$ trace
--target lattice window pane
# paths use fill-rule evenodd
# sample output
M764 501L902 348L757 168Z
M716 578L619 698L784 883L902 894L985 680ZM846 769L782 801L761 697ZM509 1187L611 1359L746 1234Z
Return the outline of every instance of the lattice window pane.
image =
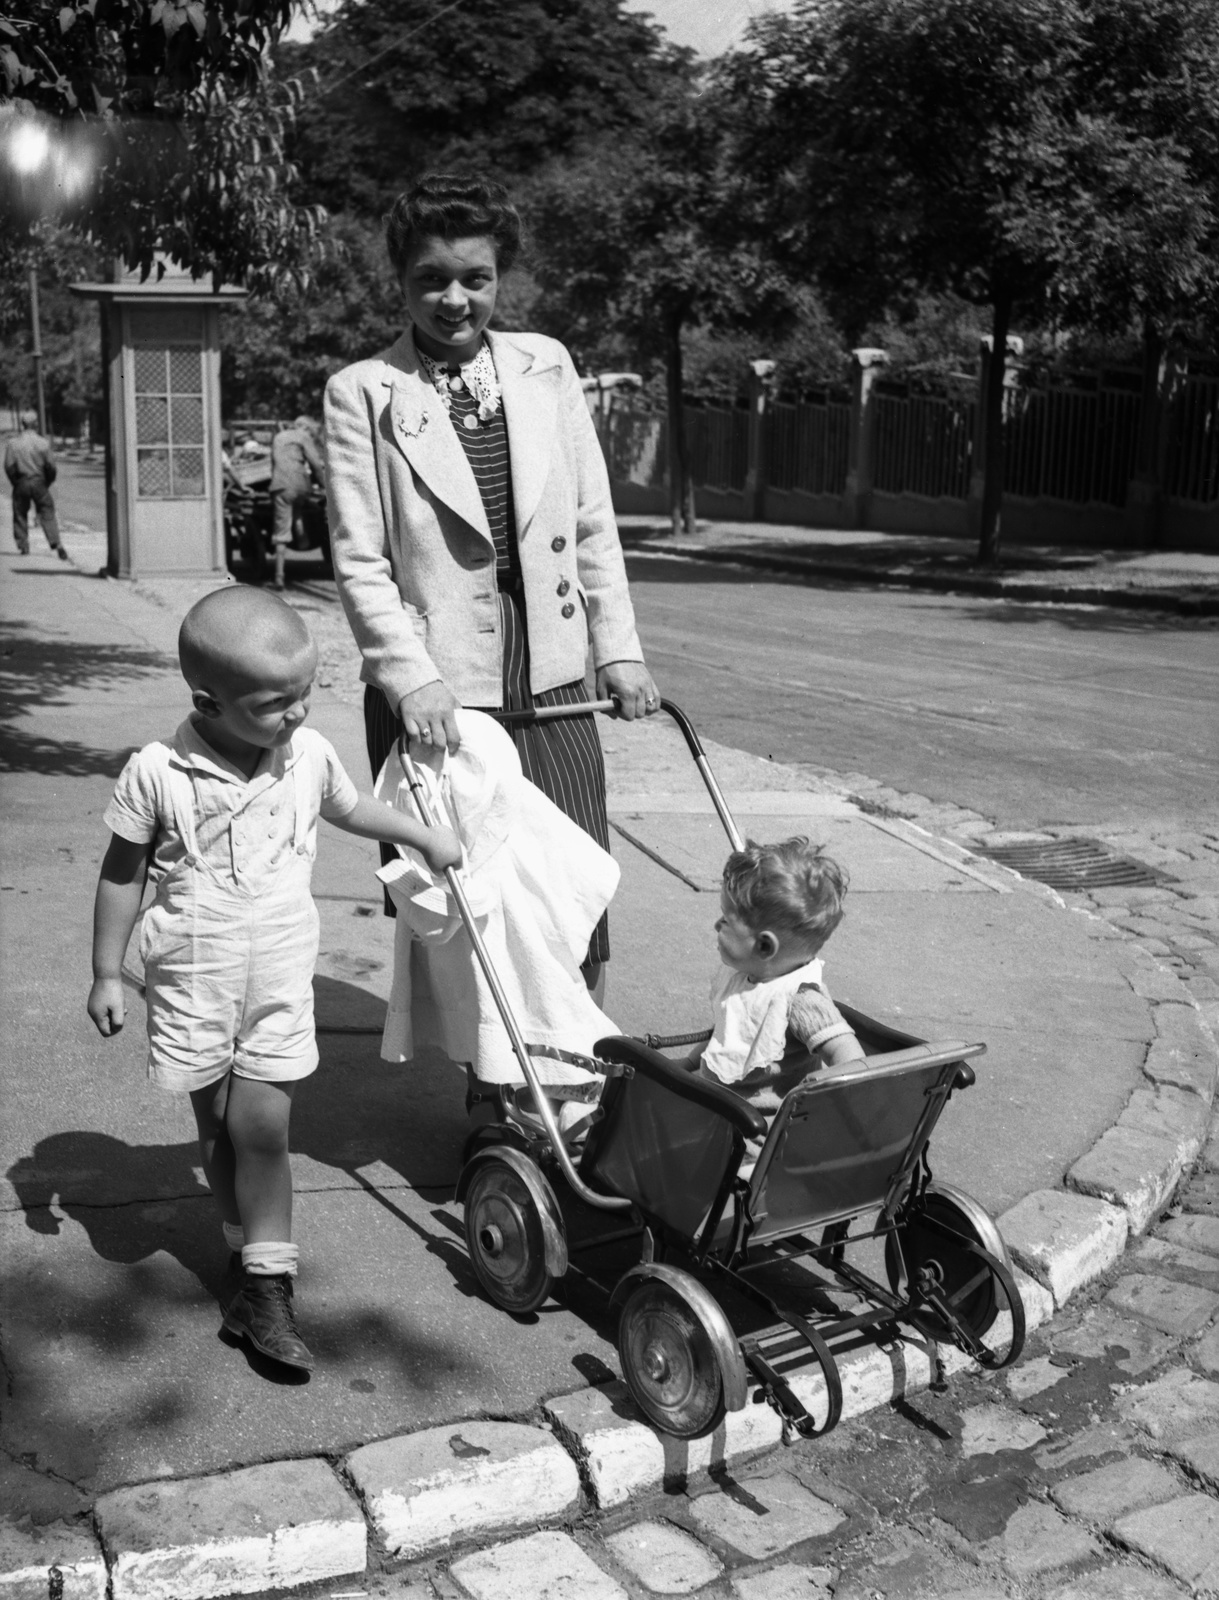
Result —
M202 444L204 440L203 415L203 399L192 396L182 397L175 395L172 400L173 441L175 445Z
M136 398L136 438L139 445L167 443L169 439L168 424L168 406L166 400L160 397L141 396Z
M147 450L139 450L137 454L138 474L138 495L143 498L165 498L170 496L170 454L167 448Z
M196 347L171 347L169 351L170 379L170 389L173 394L202 395L203 389L201 349Z
M173 454L173 489L176 497L203 497L205 493L204 462L204 452L200 449L174 449Z
M166 352L159 348L137 348L133 350L135 390L137 394L165 394L167 390Z

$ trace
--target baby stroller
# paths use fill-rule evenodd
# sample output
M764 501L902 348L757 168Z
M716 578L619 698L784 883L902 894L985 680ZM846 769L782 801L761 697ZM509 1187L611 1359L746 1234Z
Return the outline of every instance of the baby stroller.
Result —
M527 1089L501 1091L495 1121L470 1135L457 1188L472 1268L490 1300L516 1316L537 1310L562 1278L575 1271L606 1288L619 1311L618 1350L626 1383L642 1412L660 1429L682 1439L705 1435L756 1388L795 1432L808 1437L828 1432L841 1416L843 1390L834 1351L869 1334L891 1339L903 1330L934 1345L950 1344L991 1370L1011 1364L1022 1351L1026 1321L1005 1245L987 1211L959 1189L932 1180L928 1143L952 1092L971 1086L983 1044L921 1041L841 1004L868 1059L814 1074L787 1094L772 1122L733 1092L693 1075L661 1051L707 1038L710 1033L600 1039L592 1057L564 1055L596 1072L595 1109L577 1143L564 1137L534 1060L550 1053L525 1041L472 917L456 870L448 869L448 884L508 1034ZM693 728L679 707L662 699L685 739L734 850L743 842ZM639 1260L612 1284L585 1262L628 1240L639 1242ZM500 715L502 721L564 717L614 709L608 701ZM403 739L399 755L421 817L433 819ZM762 1150L750 1167L746 1141L760 1141ZM817 1416L803 1402L815 1393Z

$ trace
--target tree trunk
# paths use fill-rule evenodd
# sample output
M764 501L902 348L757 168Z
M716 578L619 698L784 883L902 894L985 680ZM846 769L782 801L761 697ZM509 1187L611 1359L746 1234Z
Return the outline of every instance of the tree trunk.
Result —
M985 461L978 560L981 565L994 566L999 564L1001 545L1001 515L1005 478L1005 439L1004 412L1007 342L1013 301L1009 291L997 290L993 304L992 344L984 403Z
M693 484L685 425L683 366L681 342L682 317L679 311L669 316L666 331L666 377L669 447L668 455L671 533L676 536L683 531L692 535L696 530Z

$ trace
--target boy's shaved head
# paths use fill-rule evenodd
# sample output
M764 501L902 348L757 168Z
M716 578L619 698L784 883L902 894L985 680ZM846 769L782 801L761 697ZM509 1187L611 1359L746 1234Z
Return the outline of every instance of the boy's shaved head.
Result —
M242 585L235 585L209 593L188 612L179 631L179 656L182 673L192 689L240 689L258 686L270 668L275 669L315 648L311 636L300 615L278 597L266 591Z

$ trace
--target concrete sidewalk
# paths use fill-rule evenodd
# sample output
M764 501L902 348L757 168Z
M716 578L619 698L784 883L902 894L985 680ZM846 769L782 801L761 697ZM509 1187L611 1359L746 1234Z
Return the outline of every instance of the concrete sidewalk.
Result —
M324 931L317 989L322 1068L300 1091L293 1125L302 1329L320 1362L307 1387L278 1381L217 1338L225 1251L199 1169L188 1108L147 1088L139 1001L119 1039L103 1043L88 1024L89 909L104 839L99 818L127 752L174 727L188 706L173 654L178 619L199 590L188 584L118 584L1 551L8 644L1 684L9 724L2 932L9 1018L0 1212L5 1265L0 1337L9 1391L0 1433L7 1533L0 1573L79 1565L83 1593L173 1597L280 1585L361 1570L369 1549L409 1554L469 1535L470 1523L419 1523L395 1546L396 1513L458 1448L502 1463L509 1480L540 1450L536 1495L516 1495L517 1519L527 1524L632 1494L666 1475L667 1452L620 1401L613 1318L600 1297L578 1286L529 1320L504 1317L476 1290L452 1193L465 1126L461 1078L440 1058L391 1069L376 1054L392 950L378 911L374 848L326 829L314 881ZM920 1035L985 1040L977 1087L953 1101L933 1144L934 1170L1009 1219L1032 1315L1043 1316L1119 1254L1129 1231L1146 1226L1200 1146L1213 1090L1215 1054L1180 982L1107 925L917 827L855 804L842 784L712 745L708 754L745 831L777 838L798 830L824 837L853 874L850 915L826 955L833 992ZM701 1026L714 954L715 883L726 845L684 746L672 728L604 723L616 855L622 867L607 1008L625 1033ZM355 655L330 588L318 583L290 595L320 639L322 663L312 720L366 786ZM199 1553L221 1526L237 1540L236 1504L265 1506L263 1531L314 1517L327 1555L245 1568L225 1589ZM773 1412L755 1405L688 1457L702 1466L771 1446L779 1437ZM859 1370L854 1407L889 1400L905 1382L890 1358ZM1069 1173L1096 1200L1061 1191ZM494 1499L486 1526L504 1525L503 1501ZM556 1440L575 1443L579 1477ZM909 1383L928 1364L909 1356Z
M975 541L945 536L824 529L750 522L700 521L695 535L672 536L668 522L653 517L628 515L618 518L624 545L634 553L675 554L694 561L740 565L808 580L882 585L1031 602L1084 604L1208 616L1219 615L1219 552L1107 550L1090 547L1007 545L995 570L978 565Z

